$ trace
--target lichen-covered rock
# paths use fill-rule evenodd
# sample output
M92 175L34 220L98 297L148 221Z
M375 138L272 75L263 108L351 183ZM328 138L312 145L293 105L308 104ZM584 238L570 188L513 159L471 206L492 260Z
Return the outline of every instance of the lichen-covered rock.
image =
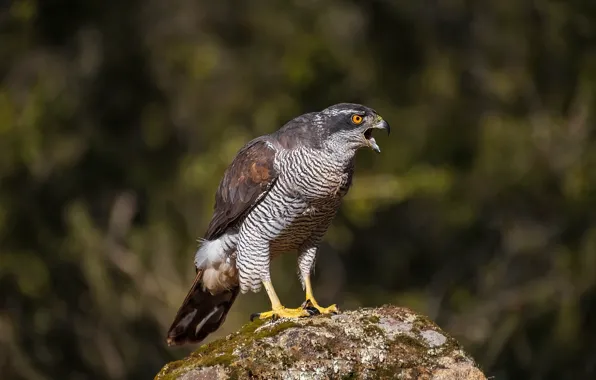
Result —
M331 316L319 316L294 320L283 319L265 323L257 321L244 326L240 331L201 347L187 358L167 364L157 376L156 380L261 379L468 379L478 380L486 378L476 366L472 358L464 352L458 343L425 317L405 308L384 306L379 308L344 312Z

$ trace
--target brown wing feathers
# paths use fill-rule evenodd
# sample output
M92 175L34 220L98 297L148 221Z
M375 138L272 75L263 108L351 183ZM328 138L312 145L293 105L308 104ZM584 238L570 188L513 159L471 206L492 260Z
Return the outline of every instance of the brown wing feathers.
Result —
M217 191L213 217L208 227L205 239L210 240L216 239L248 213L262 197L272 186L277 177L274 167L274 159L275 151L267 144L267 140L262 137L250 142L238 153L226 171ZM167 345L178 345L186 343L199 343L208 335L216 330L223 322L239 291L238 287L213 295L201 287L203 270L198 270L193 284L177 314L168 332Z
M266 139L260 138L249 142L237 155L226 171L216 194L214 213L205 236L207 240L215 239L225 232L227 228L235 223L245 215L271 186L277 177L274 167L274 158L275 152L267 143Z

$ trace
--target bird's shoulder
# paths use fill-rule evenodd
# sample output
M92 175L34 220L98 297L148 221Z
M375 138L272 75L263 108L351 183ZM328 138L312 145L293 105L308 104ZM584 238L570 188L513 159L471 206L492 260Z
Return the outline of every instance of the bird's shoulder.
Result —
M217 238L249 212L252 208L273 185L278 176L275 166L275 158L280 146L276 141L269 136L262 136L252 140L240 149L224 173L216 192L214 212L205 237L209 240Z
M323 120L320 113L308 113L299 116L289 121L284 125L280 129L268 136L271 142L277 149L284 150L293 150L299 148L320 148L322 140L319 127Z

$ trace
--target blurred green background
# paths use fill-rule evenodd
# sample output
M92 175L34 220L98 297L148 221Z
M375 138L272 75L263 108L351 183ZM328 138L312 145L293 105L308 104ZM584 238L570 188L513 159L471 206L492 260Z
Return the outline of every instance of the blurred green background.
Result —
M13 0L0 3L0 379L149 379L167 362L185 356L193 347L168 349L164 342L165 333L193 278L193 254L210 218L216 185L235 152L249 139L274 130L295 116L341 102L359 102L375 108L394 127L391 137L378 136L383 153L359 152L354 186L327 236L316 266L315 293L322 304L336 302L344 309L390 303L407 306L427 314L463 343L493 379L585 379L596 374L596 37L596 1L443 0L409 1L367 0L138 1ZM303 299L292 254L275 261L273 280L284 304L296 307ZM212 339L236 330L254 312L269 308L265 292L240 296L223 328Z

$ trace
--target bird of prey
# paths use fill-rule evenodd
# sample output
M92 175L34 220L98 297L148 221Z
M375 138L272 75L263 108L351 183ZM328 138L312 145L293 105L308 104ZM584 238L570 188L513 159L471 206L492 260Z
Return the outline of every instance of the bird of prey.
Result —
M274 317L295 318L317 313L326 314L337 312L337 306L321 307L314 298L310 278L319 244L339 208L341 201L351 187L356 151L366 146L379 153L380 149L372 134L373 129L383 129L389 134L390 126L375 110L359 104L342 103L331 106L319 112L308 113L297 117L272 134L257 137L241 148L225 172L216 193L214 212L206 233L195 256L196 277L168 332L167 341L169 346L200 342L221 325L239 292L258 291L264 286L271 302L271 311L255 314L262 319ZM306 294L306 300L301 307L294 309L284 307L277 296L270 278L270 260L279 254L288 251L297 251L298 274Z

